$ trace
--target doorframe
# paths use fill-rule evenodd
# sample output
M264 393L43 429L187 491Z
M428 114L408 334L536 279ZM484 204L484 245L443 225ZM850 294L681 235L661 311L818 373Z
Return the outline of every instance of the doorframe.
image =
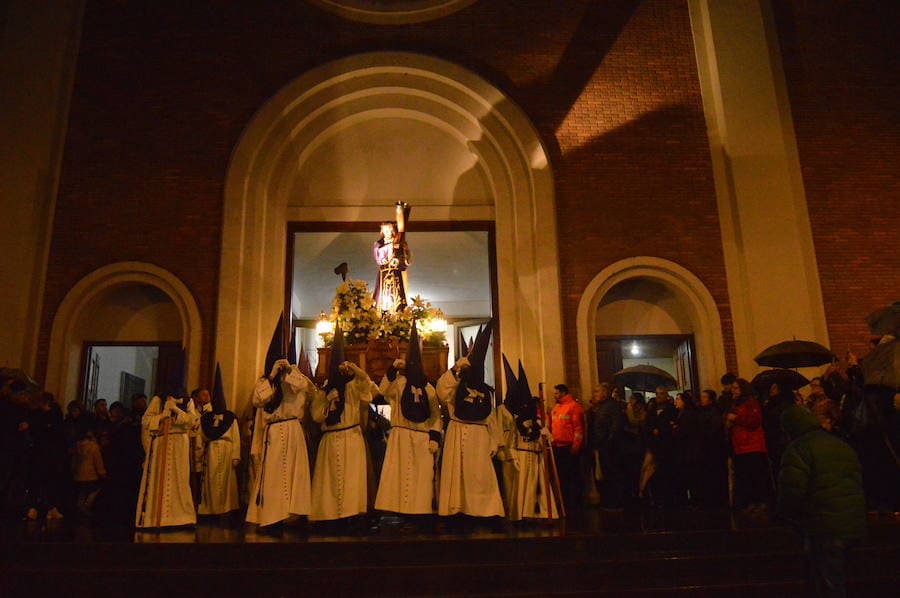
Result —
M489 277L493 326L493 355L495 378L495 386L502 370L500 339L501 324L499 316L499 295L496 246L496 229L494 221L480 220L459 220L457 221L415 221L415 230L406 232L457 232L474 231L487 233ZM292 221L287 223L287 236L284 281L284 325L287 329L281 332L288 334L293 332L293 315L291 311L293 263L294 259L295 234L306 232L371 232L375 237L382 221ZM283 336L286 340L291 337Z
M648 334L626 335L595 335L595 349L597 341L621 341L634 340L640 342L641 339L652 339L671 340L681 342L689 340L693 357L691 361L691 373L694 381L698 388L689 389L698 394L702 390L699 376L698 359L696 348L695 333L685 333L683 334ZM597 378L600 376L598 358L595 351L594 365Z
M90 348L95 346L104 347L146 347L150 346L161 347L176 347L183 348L183 343L180 341L99 341L83 340L81 350L78 393L77 401L84 404L84 397L85 385L87 381L87 369L89 365L88 357ZM184 367L187 368L187 362Z

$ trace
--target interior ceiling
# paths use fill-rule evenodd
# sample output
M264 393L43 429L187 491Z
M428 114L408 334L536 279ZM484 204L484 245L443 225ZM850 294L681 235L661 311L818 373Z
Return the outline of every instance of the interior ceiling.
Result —
M488 245L488 233L484 231L441 231L437 232L407 232L407 239L412 255L412 261L409 271L409 296L420 295L445 313L448 318L460 319L489 317L491 313L491 288ZM378 230L370 232L295 232L293 263L292 296L294 319L316 319L321 311L329 312L336 286L342 281L334 272L334 267L346 261L350 269L349 278L366 280L369 290L373 290L377 269L373 256L373 244L378 238Z

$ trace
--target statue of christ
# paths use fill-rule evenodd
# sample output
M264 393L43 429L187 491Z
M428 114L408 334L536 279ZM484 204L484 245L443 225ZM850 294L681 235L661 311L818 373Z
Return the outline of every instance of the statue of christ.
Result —
M411 261L411 253L405 239L405 229L411 209L405 202L397 202L395 209L396 220L382 222L380 226L381 236L374 244L373 251L378 270L377 278L374 289L374 298L376 305L382 312L395 313L404 309L407 305L407 269Z

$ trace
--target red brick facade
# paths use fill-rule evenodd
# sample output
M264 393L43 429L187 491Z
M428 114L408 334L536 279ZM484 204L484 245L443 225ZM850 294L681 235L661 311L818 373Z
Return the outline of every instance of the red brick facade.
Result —
M892 2L826 3L809 0L796 0L785 3L775 2L780 42L824 299L831 348L841 356L848 347L864 355L869 332L863 318L874 310L900 298L900 120L897 113L900 82L897 71L896 6Z
M43 376L53 315L68 290L87 273L114 261L142 260L167 268L187 284L198 302L204 326L202 373L212 371L224 180L231 151L254 112L291 79L330 60L364 51L399 50L430 54L468 67L507 93L532 120L550 151L556 183L566 367L569 385L578 386L575 319L582 291L601 269L622 258L645 255L669 259L689 269L706 284L719 307L729 367L735 367L734 342L709 152L687 6L682 0L623 1L484 0L436 22L395 28L351 23L300 2L180 3L180 9L140 8L134 3L89 3L85 19L61 179L42 321L39 376Z

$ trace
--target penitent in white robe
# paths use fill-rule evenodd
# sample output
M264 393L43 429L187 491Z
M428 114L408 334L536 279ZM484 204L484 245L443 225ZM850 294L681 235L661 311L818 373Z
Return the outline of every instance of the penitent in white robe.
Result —
M312 486L312 504L309 519L313 521L335 520L366 513L368 504L367 469L365 444L360 425L360 404L372 402L372 390L378 391L366 373L354 365L355 377L346 384L344 408L339 422L333 426L325 424L329 402L337 396L337 390L331 390L327 396L320 395L313 407L312 419L321 424L322 434L316 457Z
M440 433L441 425L440 408L438 404L434 387L427 383L425 390L430 409L430 418L424 422L412 422L403 416L400 400L407 383L406 377L399 375L393 382L383 379L380 387L383 396L391 408L391 429L388 439L386 453L375 503L375 509L406 514L433 514L434 480L434 456L429 450L429 431Z
M513 453L516 441L517 432L514 417L507 409L505 405L500 404L495 411L500 438L500 446L497 453L497 458L500 462L502 479L502 492L504 505L507 514L511 519L517 510L518 464Z
M201 489L201 501L198 508L198 513L202 515L211 515L228 513L239 508L238 487L236 465L240 460L241 454L241 445L237 418L235 418L225 433L216 440L210 441L200 432L205 445L202 484Z
M548 484L546 456L542 440L526 441L517 433L516 448L512 451L518 465L517 480L517 493L514 512L509 514L511 520L549 518L558 519L560 515L552 490ZM545 436L549 435L548 431Z
M504 508L492 462L492 456L497 451L500 441L496 418L493 412L480 422L464 422L455 416L454 399L458 382L451 369L438 380L437 395L451 419L445 436L441 471L438 515L464 514L483 517L504 516Z
M251 447L251 457L256 463L246 521L264 526L282 521L293 515L309 515L311 501L309 460L304 432L301 423L306 407L319 392L311 381L300 373L296 366L292 366L292 378L297 384L282 381L283 401L272 413L267 413L264 408L272 398L261 399L255 394L253 402L257 410Z
M144 462L137 505L135 525L139 528L150 528L186 525L196 523L196 515L190 485L191 463L190 431L197 424L198 418L192 401L188 401L187 410L176 408L170 414L159 397L154 397L142 418L142 437L146 456ZM168 432L164 434L168 420Z

